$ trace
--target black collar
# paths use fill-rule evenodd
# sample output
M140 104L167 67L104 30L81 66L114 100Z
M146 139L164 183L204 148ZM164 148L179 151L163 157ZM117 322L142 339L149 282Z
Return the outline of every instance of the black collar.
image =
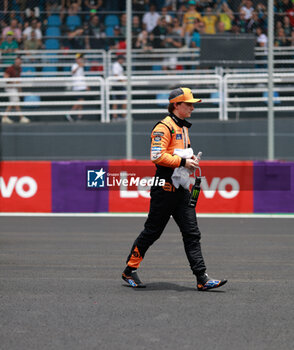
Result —
M185 119L183 120L177 117L175 114L171 113L169 115L177 125L181 127L186 126L184 127L190 128L192 124L185 120Z

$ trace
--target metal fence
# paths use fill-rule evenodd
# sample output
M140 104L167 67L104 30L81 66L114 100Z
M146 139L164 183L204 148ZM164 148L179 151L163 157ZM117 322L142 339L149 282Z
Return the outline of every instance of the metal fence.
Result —
M0 74L3 76L4 71L8 66L12 64L16 55L20 55L22 58L22 77L40 77L44 76L46 77L50 76L54 77L63 76L71 76L71 68L74 62L77 51L71 50L48 50L28 51L22 50L24 51L18 51L13 55L9 56L9 55L4 56L2 55L0 63ZM83 53L85 56L85 67L86 75L91 76L106 76L107 72L105 71L106 63L106 51L102 50L79 50L79 53Z
M221 70L219 73L210 74L176 75L151 75L133 76L131 80L132 93L131 94L132 114L136 120L145 119L155 119L167 111L168 95L171 89L180 86L189 86L195 95L202 99L202 103L197 105L195 112L202 118L212 118L222 120L237 119L244 116L256 117L267 113L267 86L268 76L264 73L226 74ZM20 105L21 111L11 111L6 114L12 118L23 115L39 120L62 121L68 113L72 116L82 115L84 120L94 120L104 122L110 122L115 114L126 115L126 82L119 81L114 77L103 78L98 76L92 77L88 76L84 79L89 90L81 91L73 89L74 80L70 77L40 77L18 78L0 79L0 110L2 114L8 106ZM294 112L294 73L275 73L274 78L275 87L274 92L274 111L290 114ZM12 87L22 88L18 94L22 102L10 102L8 89ZM73 110L72 105L80 105L82 109Z
M18 79L14 78L0 79L0 109L3 114L6 107L18 105L22 111L13 111L5 112L5 115L9 116L17 117L22 115L30 117L36 117L40 120L57 120L61 119L68 115L73 116L80 115L100 119L103 123L105 120L104 90L104 79L97 77L86 77L85 80L88 90L83 91L74 89L75 81L70 77L54 77L20 78ZM11 101L11 88L18 89L17 96L21 98L23 102L17 102ZM83 109L72 110L71 107L78 104Z
M132 50L132 75L149 75L176 74L180 75L189 74L213 74L217 68L213 67L200 68L200 48L181 48L179 49L153 49L152 51L136 50ZM3 76L4 71L13 61L16 54L22 56L22 77L71 76L71 67L75 60L76 50L49 50L27 51L20 50L11 56L4 56L0 57L0 77ZM111 50L107 51L103 50L78 50L84 54L85 68L85 72L87 76L100 76L106 78L112 75L112 65L117 58L117 54L125 54L125 51ZM274 58L275 72L292 72L294 63L294 47L274 47ZM223 67L224 73L257 72L267 72L267 49L255 47L255 54L254 67L248 68L241 67L237 68ZM221 61L217 67L222 67Z
M223 120L228 120L230 114L237 119L239 118L242 112L249 112L251 115L256 116L261 113L267 114L268 108L267 104L268 98L268 89L267 85L268 81L268 74L262 74L229 74L225 75L223 80L224 94L224 99ZM276 73L274 76L274 90L273 97L274 105L273 110L277 112L288 112L288 114L294 111L294 73Z
M168 96L171 89L180 86L189 86L195 95L200 97L205 96L209 96L209 98L204 100L199 109L197 107L196 112L215 113L221 120L223 113L221 100L222 102L222 77L216 74L212 75L200 75L186 76L182 75L160 76L133 76L131 81L132 93L132 115L153 115L159 113L166 113L168 101ZM118 113L124 114L126 109L112 109L113 105L122 104L126 103L126 93L125 89L126 83L117 81L116 77L110 77L105 80L106 98L106 121L110 121L113 114ZM219 97L213 97L219 92ZM211 106L212 103L219 106Z

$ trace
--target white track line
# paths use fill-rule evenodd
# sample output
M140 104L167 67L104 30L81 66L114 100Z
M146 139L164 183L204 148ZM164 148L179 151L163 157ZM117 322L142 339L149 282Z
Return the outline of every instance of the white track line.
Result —
M147 213L0 213L0 217L103 217L107 218L108 217L112 218L119 217L124 217L128 218L133 217L147 217ZM247 214L237 213L228 214L226 213L222 214L212 213L199 213L196 217L203 218L262 218L266 218L289 219L294 219L294 214L292 213L286 214L288 213L274 214L271 213L267 214L263 214L245 213Z

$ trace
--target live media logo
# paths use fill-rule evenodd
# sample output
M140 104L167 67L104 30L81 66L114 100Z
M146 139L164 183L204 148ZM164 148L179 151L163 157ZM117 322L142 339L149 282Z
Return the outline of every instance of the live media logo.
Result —
M102 167L100 170L88 170L87 173L87 188L101 188L105 187L106 182L105 179L105 175L106 173Z
M87 189L94 189L110 187L113 189L121 189L125 188L126 189L133 186L145 188L147 187L150 189L151 186L165 186L165 180L157 177L140 177L133 173L129 173L124 171L117 173L112 174L106 173L102 167L100 170L95 170L93 169L87 170Z

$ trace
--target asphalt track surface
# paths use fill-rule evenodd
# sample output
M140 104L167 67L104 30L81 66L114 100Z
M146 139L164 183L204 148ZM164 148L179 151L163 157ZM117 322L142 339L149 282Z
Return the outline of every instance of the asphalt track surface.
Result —
M0 335L0 348L5 350L90 349L190 349L242 350L247 349L293 349L294 261L294 240L293 219L238 219L200 218L199 222L202 233L202 246L209 273L216 278L229 278L228 284L219 289L208 292L196 292L195 280L188 267L180 235L172 219L161 237L148 252L141 266L140 277L147 285L147 289L135 290L125 285L121 278L126 256L133 241L142 228L145 218L61 218L1 217L0 252L0 310L1 314Z

